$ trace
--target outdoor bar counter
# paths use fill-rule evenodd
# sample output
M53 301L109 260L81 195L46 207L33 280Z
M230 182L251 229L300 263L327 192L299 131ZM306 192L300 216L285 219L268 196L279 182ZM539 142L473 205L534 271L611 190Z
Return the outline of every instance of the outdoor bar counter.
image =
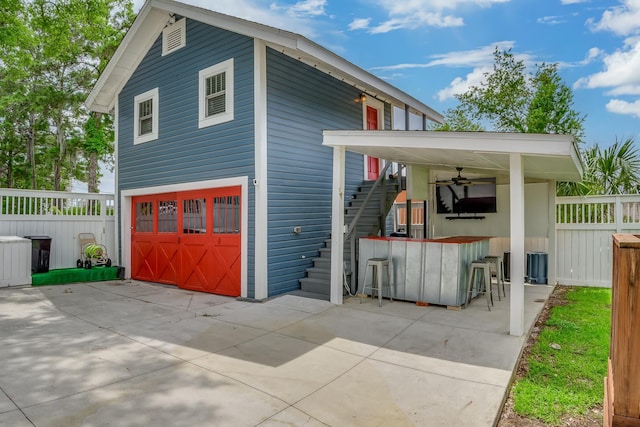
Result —
M358 289L362 289L368 258L388 258L391 265L393 299L426 302L432 304L450 306L459 306L464 305L469 263L488 255L490 237L466 236L457 236L437 239L417 239L393 237L369 237L361 238L359 244L359 254ZM384 287L384 297L389 297Z

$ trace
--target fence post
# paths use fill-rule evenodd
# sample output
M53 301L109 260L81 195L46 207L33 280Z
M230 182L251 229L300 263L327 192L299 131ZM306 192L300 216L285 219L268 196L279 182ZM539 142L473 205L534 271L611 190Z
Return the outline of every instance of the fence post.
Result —
M629 234L613 234L613 254L612 299L610 352L608 364L608 373L604 383L604 426L629 427L640 426L640 390L637 386L640 382L640 337L637 332L640 327L640 293L637 288L637 278L640 274L640 237Z
M616 233L621 233L623 225L623 212L622 201L620 196L615 196L615 221Z

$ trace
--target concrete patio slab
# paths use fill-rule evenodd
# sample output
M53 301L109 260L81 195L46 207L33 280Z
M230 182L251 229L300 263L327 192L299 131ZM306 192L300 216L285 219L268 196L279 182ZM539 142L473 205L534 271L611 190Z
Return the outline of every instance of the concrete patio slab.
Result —
M278 333L308 341L360 356L368 356L409 326L413 321L403 318L367 311L349 309L346 305L342 307L333 307L312 317L289 326L278 330Z
M180 362L177 358L156 351L125 337L103 329L97 329L85 334L67 335L63 340L56 338L0 347L0 368L1 388L19 407L23 407L71 395L165 367Z
M17 410L14 410L9 412L0 413L0 426L13 427L33 427L33 423L29 421L21 411Z
M322 387L355 366L362 358L326 347L274 333L270 333L238 345L224 351L192 361L195 364L234 379L292 404Z
M419 307L412 303L385 300L382 308L373 300L347 299L342 306L289 294L257 303L134 281L114 281L64 286L7 288L0 289L0 426L66 426L239 426L448 425L492 426L499 412L525 338L508 336L509 298L497 302L490 313L483 301L474 300L467 309L453 312L442 307ZM528 330L552 287L525 286L525 322Z
M344 306L356 310L361 310L405 318L415 320L438 308L431 306L426 307L413 304L394 304L384 298L382 307L378 306L378 298L364 298L361 303L359 297L355 297L344 300Z
M371 360L366 360L335 381L298 403L296 407L325 423L334 426L491 426L499 409L505 389L501 387L437 375L387 363Z
M52 305L38 304L36 309L27 309L23 311L6 312L0 314L0 348L9 345L23 344L31 341L52 340L58 341L67 335L71 335L89 332L96 329L98 326L85 322L78 322L77 319L58 310Z
M122 324L138 322L147 319L166 316L180 313L179 304L176 308L163 305L150 303L133 298L119 297L118 299L106 300L94 300L90 302L86 301L80 304L75 304L70 307L59 307L65 312L81 319L87 322L104 327L111 327Z
M324 427L328 424L323 423L307 414L293 407L290 407L277 414L257 425L261 427L290 427L294 426L311 427Z
M265 302L269 305L275 305L290 308L299 311L315 314L322 312L330 308L334 307L334 305L328 301L306 298L301 298L290 295L283 295Z
M243 303L243 305L233 304L233 308L229 309L225 304L210 308L207 312L210 315L215 316L219 320L227 322L270 331L276 330L304 319L310 317L313 313L289 308L275 304Z
M187 363L174 366L44 404L26 408L25 413L36 426L56 426L63 427L84 425L129 427L150 426L208 426L212 425L249 426L256 425L286 408L287 404L241 383Z
M268 333L267 331L221 321L212 316L203 316L189 312L182 312L178 314L162 317L158 317L137 322L117 326L112 329L117 332L145 345L152 347L183 360L190 360L229 348Z
M6 412L7 412L18 409L16 405L12 402L7 395L3 393L1 394L0 395L0 414Z

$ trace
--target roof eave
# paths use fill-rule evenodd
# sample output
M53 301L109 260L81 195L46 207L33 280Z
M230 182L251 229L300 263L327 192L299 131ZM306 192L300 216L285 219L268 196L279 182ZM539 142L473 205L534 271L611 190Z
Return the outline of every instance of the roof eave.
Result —
M284 53L293 57L307 56L323 65L322 69L337 70L332 75L370 92L374 95L379 95L395 105L406 106L424 115L433 122L442 123L444 118L441 114L418 100L381 79L304 37L294 33L194 6L170 0L147 0L127 33L84 103L91 111L108 112L113 110L116 97L162 31L171 15L177 14L203 23L265 41L269 45L273 45L284 49ZM127 55L132 57L125 61Z
M147 1L142 8L125 36L101 74L86 100L85 104L89 110L106 113L112 112L115 104L115 98L127 81L133 70L135 70L167 23L171 13L152 6L152 2ZM121 64L125 55L130 55L130 60L125 64ZM120 75L120 79L113 77Z

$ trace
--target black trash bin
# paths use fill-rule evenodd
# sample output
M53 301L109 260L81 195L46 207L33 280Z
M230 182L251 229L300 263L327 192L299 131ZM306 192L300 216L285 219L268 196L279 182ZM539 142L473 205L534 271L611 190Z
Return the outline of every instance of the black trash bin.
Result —
M32 256L31 267L32 273L45 273L49 271L49 262L51 242L51 237L47 236L26 236L24 237L32 240Z
M505 251L503 254L503 262L504 276L505 280L510 282L510 251Z
M527 269L526 282L532 284L547 284L548 256L548 254L543 252L527 252Z

